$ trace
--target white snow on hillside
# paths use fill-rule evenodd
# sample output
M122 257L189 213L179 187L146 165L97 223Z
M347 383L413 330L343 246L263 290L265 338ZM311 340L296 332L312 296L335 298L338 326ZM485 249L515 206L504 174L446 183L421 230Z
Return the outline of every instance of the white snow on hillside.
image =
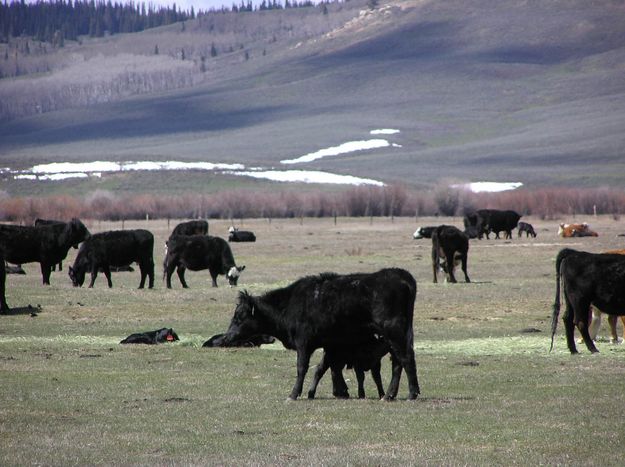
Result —
M470 191L475 193L484 192L489 192L493 193L517 189L524 184L520 182L491 182L481 181L479 182L475 182L464 184L451 185L453 188L457 188L466 189Z
M326 157L335 156L352 152L366 150L381 148L390 146L390 143L384 139L371 139L369 140L353 141L344 143L340 145L327 148L293 159L290 159L279 161L283 164L295 164L309 162Z
M374 129L376 130L371 130L370 133L372 135L389 135L396 134L400 133L400 130L396 129Z
M33 166L30 172L34 174L86 173L99 172L137 171L174 170L235 170L244 169L244 165L240 164L230 164L199 162L190 162L168 161L164 162L144 161L115 162L105 161L95 161L84 163L74 163L66 162L43 164Z
M359 186L364 185L384 186L384 183L374 180L345 175L339 175L326 172L318 171L288 170L284 171L270 170L265 171L241 171L231 172L232 174L237 175L282 182L295 182L308 183L331 184L346 184Z

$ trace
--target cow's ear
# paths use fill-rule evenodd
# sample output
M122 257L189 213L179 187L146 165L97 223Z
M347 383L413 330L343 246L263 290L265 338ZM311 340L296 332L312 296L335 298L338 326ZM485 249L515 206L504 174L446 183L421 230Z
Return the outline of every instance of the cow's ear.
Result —
M238 268L238 269L240 272L244 270L246 266L244 265Z

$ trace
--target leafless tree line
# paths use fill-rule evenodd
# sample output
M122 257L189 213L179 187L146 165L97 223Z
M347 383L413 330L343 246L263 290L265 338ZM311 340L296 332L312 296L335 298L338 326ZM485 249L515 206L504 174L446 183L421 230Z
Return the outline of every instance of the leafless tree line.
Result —
M98 190L82 198L69 196L21 197L0 196L0 220L29 223L38 217L65 219L76 217L105 220L172 218L286 218L347 216L352 217L369 216L373 217L459 215L478 208L513 209L524 215L532 215L544 218L570 218L583 215L608 214L618 217L625 212L625 191L613 189L568 189L564 188L522 189L501 193L475 193L459 190L410 191L400 186L385 187L359 187L332 193L318 191L301 193L290 190L253 192L240 190L210 194L190 194L171 197L155 194L117 195L107 191Z

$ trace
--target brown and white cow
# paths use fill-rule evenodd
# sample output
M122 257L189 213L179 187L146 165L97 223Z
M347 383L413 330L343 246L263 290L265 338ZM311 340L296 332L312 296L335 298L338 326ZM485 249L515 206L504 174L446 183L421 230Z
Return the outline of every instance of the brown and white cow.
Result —
M558 230L558 236L565 238L576 237L585 237L587 236L598 237L598 233L591 230L588 223L580 223L570 224L560 223Z

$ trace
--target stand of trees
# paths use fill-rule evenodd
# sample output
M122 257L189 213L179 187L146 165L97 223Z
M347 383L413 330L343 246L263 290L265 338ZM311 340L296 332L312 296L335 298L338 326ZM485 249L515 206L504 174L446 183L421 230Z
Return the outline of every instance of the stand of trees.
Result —
M57 0L46 2L40 0L35 3L26 3L25 0L0 3L0 40L7 42L11 37L30 36L36 40L49 42L62 47L64 40L77 40L78 36L85 35L93 37L101 37L107 34L138 32L147 29L195 18L194 10L184 11L177 9L174 2L172 7L156 7L152 4L128 2L124 4L115 2L99 0Z

